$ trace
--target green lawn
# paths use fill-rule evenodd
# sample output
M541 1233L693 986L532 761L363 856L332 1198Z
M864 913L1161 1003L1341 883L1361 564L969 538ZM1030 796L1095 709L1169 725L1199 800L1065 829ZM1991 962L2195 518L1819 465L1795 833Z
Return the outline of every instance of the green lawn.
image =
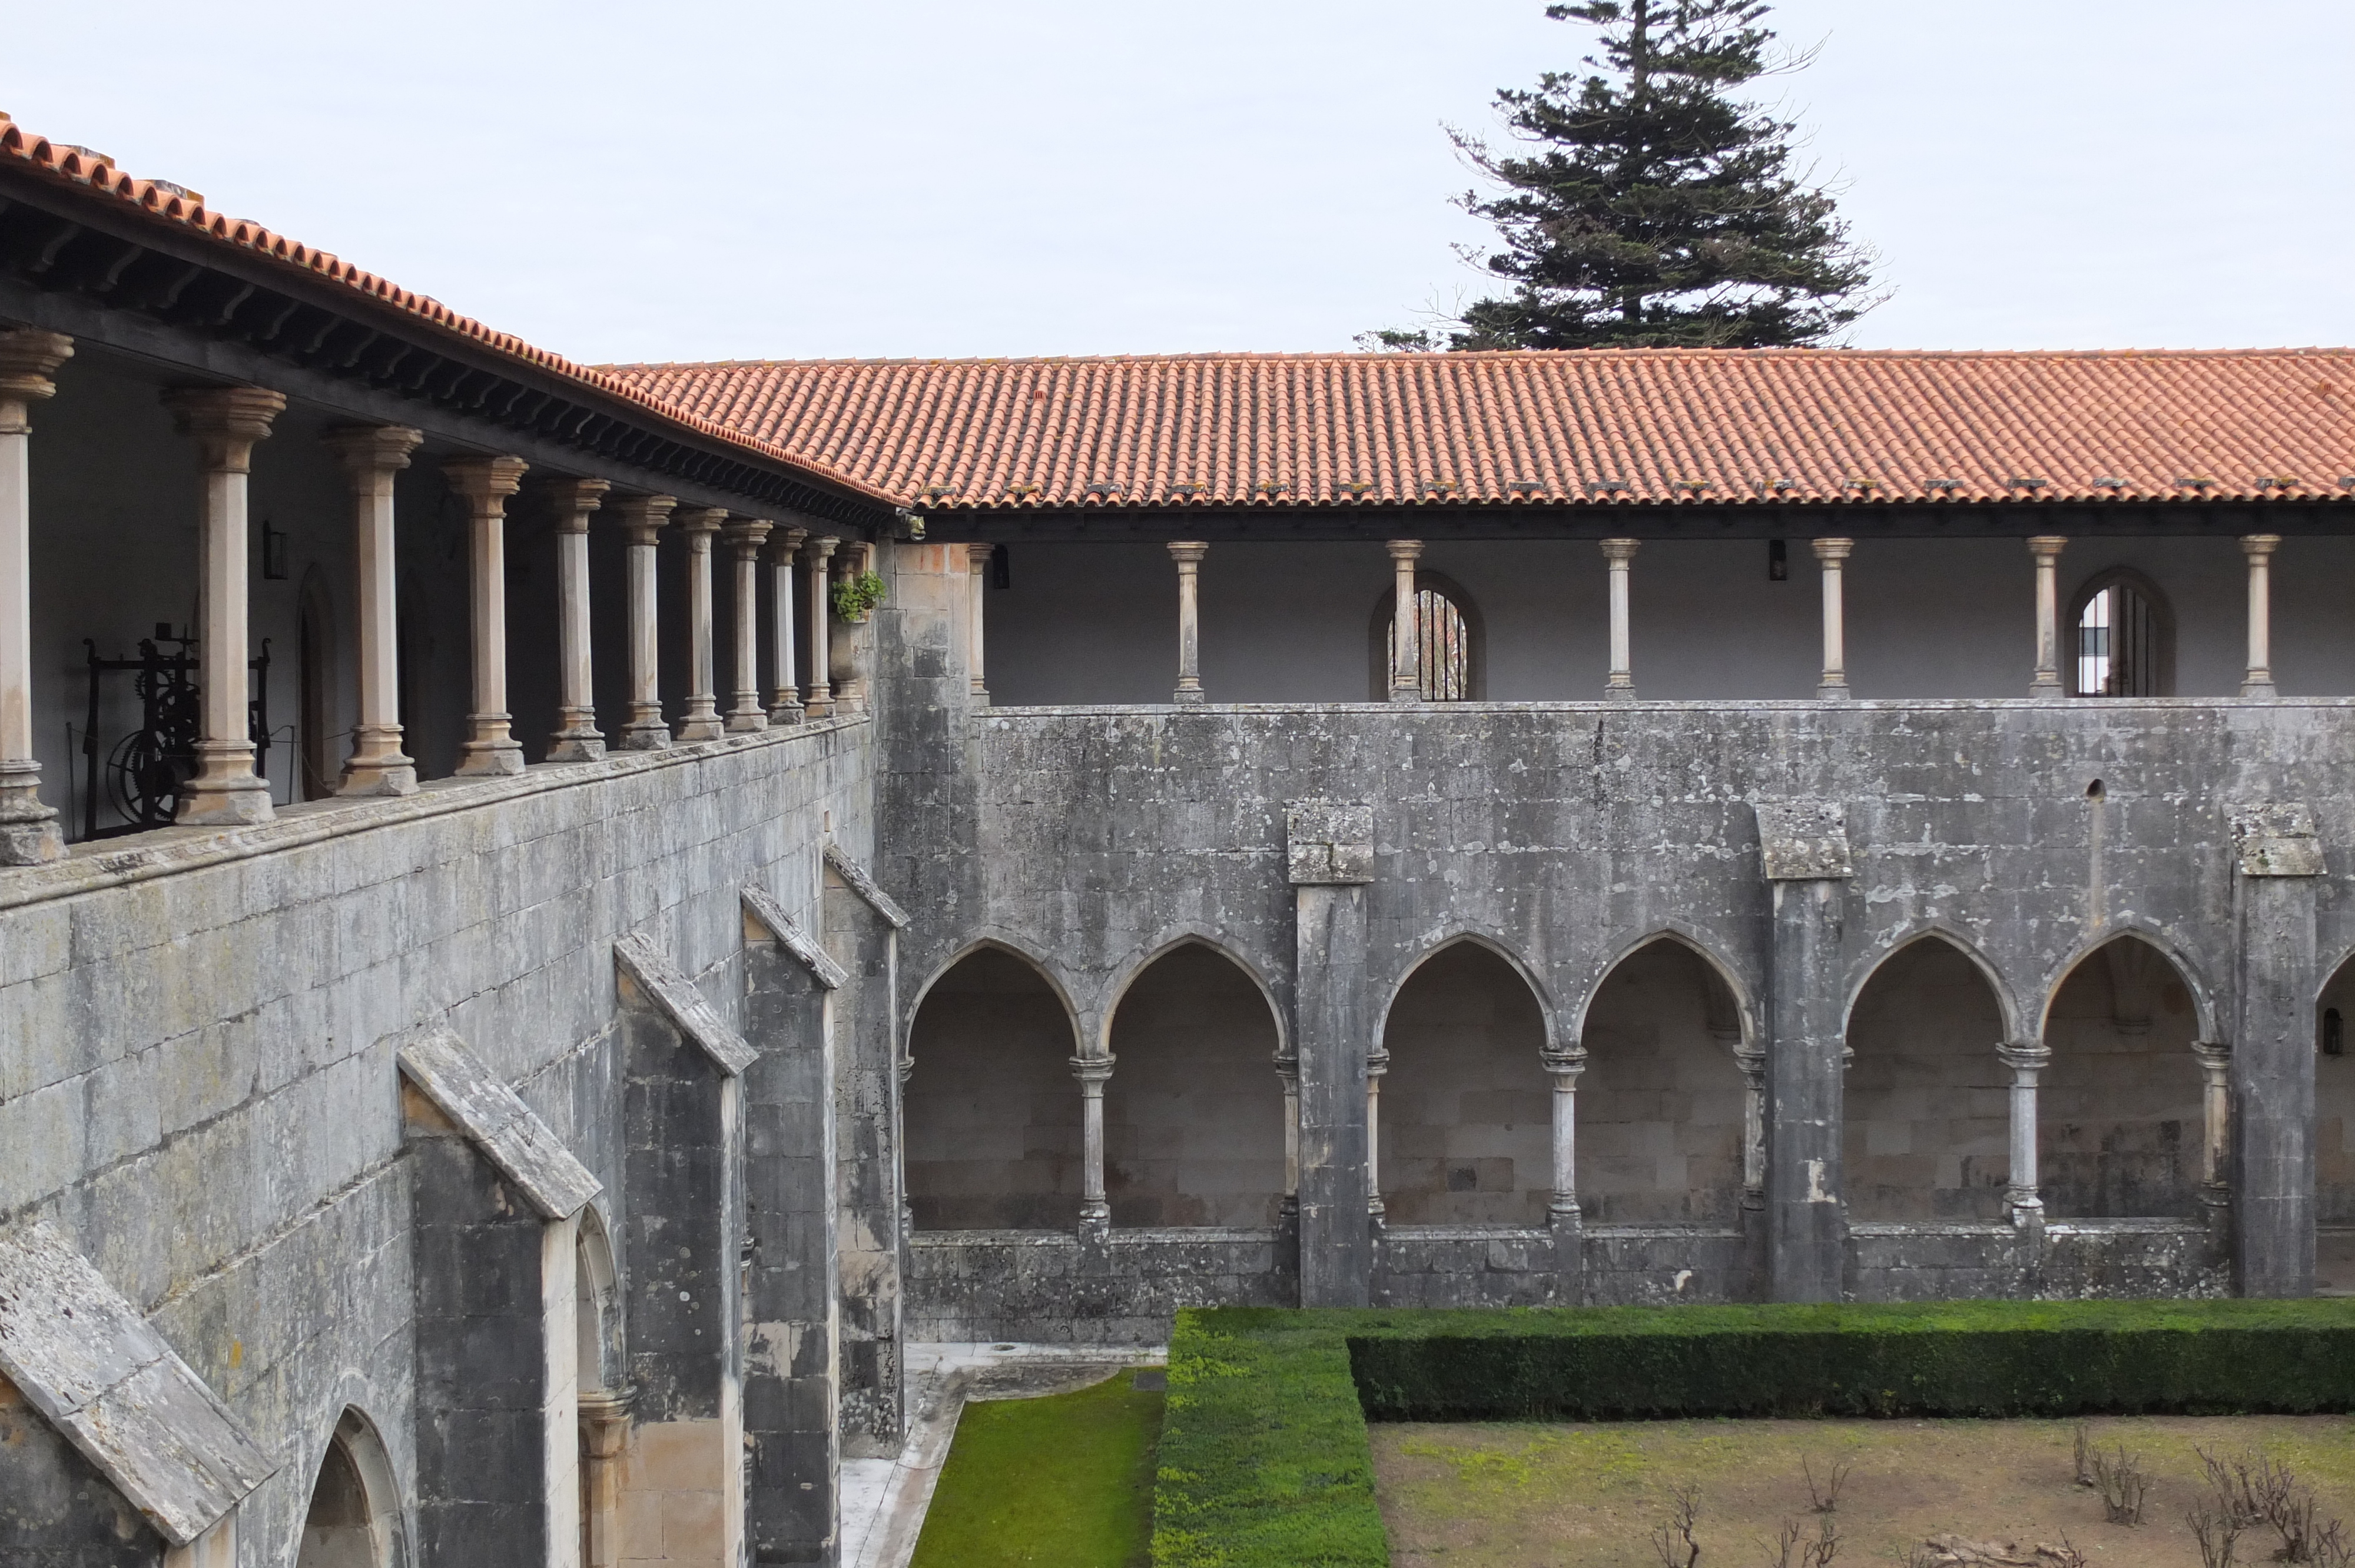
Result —
M977 1402L965 1406L925 1519L911 1568L1012 1568L1016 1565L1050 1565L1054 1568L1143 1568L1148 1562L1156 1449L1162 1426L1165 1393L1134 1390L1131 1372L1073 1393L1040 1398Z

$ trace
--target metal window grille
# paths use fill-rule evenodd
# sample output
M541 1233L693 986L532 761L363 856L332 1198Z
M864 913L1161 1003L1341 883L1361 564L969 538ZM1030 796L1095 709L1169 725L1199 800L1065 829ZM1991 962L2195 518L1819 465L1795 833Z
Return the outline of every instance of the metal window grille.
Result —
M2083 696L2150 696L2158 694L2158 629L2157 612L2146 599L2125 584L2112 584L2089 599L2078 622L2077 691Z
M1416 593L1416 648L1420 694L1424 701L1464 701L1472 697L1470 633L1462 610L1442 591L1424 587ZM1385 646L1395 646L1395 620L1386 631Z

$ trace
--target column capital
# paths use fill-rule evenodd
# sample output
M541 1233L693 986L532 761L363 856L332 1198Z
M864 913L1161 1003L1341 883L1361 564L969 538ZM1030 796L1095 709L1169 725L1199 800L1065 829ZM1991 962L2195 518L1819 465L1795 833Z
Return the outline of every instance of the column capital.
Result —
M442 471L452 490L464 497L481 515L503 515L505 499L517 494L528 466L522 459L506 455L457 457L443 461Z
M2282 536L2277 535L2261 534L2242 536L2239 541L2241 550L2254 561L2273 556L2282 543Z
M542 481L534 487L553 512L555 531L564 534L585 534L589 529L589 514L600 509L610 488L610 482L592 478L563 478Z
M2232 1049L2229 1042L2194 1041L2190 1048L2204 1072L2221 1075L2229 1072L2232 1057Z
M1817 559L1827 564L1844 560L1849 556L1854 546L1854 539L1843 537L1826 537L1811 540L1811 546Z
M1540 1063L1544 1071L1559 1079L1574 1080L1587 1064L1588 1054L1581 1045L1565 1049L1545 1049L1540 1051Z
M993 543L972 542L965 546L969 569L976 573L986 569L993 558L996 546Z
M1997 1048L1998 1058L2016 1074L2039 1072L2050 1065L2052 1054L2049 1047L2037 1041L2003 1042Z
M796 526L781 526L770 534L767 551L773 565L786 566L793 565L809 536L808 529Z
M1424 548L1424 542L1418 540L1394 539L1386 542L1386 549L1392 561L1401 563L1411 562L1419 559Z
M727 525L724 531L728 542L737 549L741 560L748 561L757 560L762 544L775 525L773 520L765 519L741 518Z
M248 471L252 444L270 436L274 418L287 407L284 396L270 389L251 387L168 387L162 395L162 402L173 414L176 429L203 442L208 466L235 471Z
M411 454L423 440L421 432L410 427L360 425L332 428L321 436L322 444L334 452L348 474L358 480L403 471L410 466Z
M1605 538L1597 543L1606 560L1615 565L1632 561L1640 547L1640 541L1634 538Z
M1167 545L1167 551L1172 559L1182 566L1198 565L1206 556L1209 545L1204 541L1173 541Z
M728 509L719 507L692 507L677 511L673 517L673 524L688 537L691 546L699 540L708 541L710 536L718 534L732 515Z
M1102 1086L1113 1074L1115 1058L1107 1054L1101 1056L1075 1055L1067 1060L1085 1093L1101 1093Z
M1384 1046L1377 1045L1367 1053L1367 1071L1369 1080L1385 1076L1391 1062L1391 1054Z
M63 334L31 329L0 331L0 400L30 401L48 399L55 395L54 373L75 353L73 339Z
M810 538L805 547L805 555L812 564L821 566L830 558L841 543L839 537L829 535L822 535Z
M624 530L627 543L635 546L651 546L678 503L677 498L666 494L654 493L607 498L602 506L602 511Z
M2068 542L2066 536L2050 535L2030 536L2025 542L2029 549L2041 564L2051 564L2056 561Z

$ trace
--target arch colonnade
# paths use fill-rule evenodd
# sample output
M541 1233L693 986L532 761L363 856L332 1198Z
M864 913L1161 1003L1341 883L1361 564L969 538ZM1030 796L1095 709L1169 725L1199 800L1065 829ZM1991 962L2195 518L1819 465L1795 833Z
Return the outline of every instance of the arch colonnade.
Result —
M526 753L508 712L506 521L519 493L549 513L559 538L557 598L559 722L542 752L547 762L593 761L609 745L594 706L588 535L593 519L618 529L626 544L629 707L613 743L623 749L655 749L865 708L863 679L836 693L829 672L829 581L867 572L873 546L786 521L680 503L669 494L618 494L603 478L556 476L526 483L529 465L518 456L464 454L444 460L441 474L467 514L471 698L456 775L497 776L522 771ZM173 387L163 394L179 431L197 444L201 459L197 633L201 718L193 777L182 783L176 822L187 826L267 821L274 814L268 785L257 773L245 679L212 677L248 669L251 530L247 494L257 450L289 404L282 393L257 386ZM0 332L0 865L41 863L64 853L58 812L42 801L33 729L31 411L56 395L55 375L75 351L64 334L27 329ZM405 795L418 789L417 767L403 749L394 481L426 438L405 425L345 425L324 437L348 476L358 618L351 660L358 673L358 722L335 791L346 796ZM666 715L660 675L656 544L666 530L687 543L688 685L675 726ZM723 714L714 648L714 552L723 544L732 559L732 694ZM771 652L766 686L759 678L762 641Z

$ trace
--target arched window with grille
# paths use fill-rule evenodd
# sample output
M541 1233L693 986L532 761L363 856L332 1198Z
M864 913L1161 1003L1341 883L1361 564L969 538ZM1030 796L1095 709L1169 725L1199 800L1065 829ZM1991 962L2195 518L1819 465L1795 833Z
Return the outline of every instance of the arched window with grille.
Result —
M1416 648L1420 691L1424 702L1473 701L1484 695L1483 641L1477 610L1461 587L1440 574L1419 570L1416 576ZM1394 591L1386 591L1375 606L1371 627L1370 693L1374 700L1389 699L1396 608Z
M2137 572L2115 567L2090 579L2075 599L2073 693L2086 697L2148 697L2173 694L2173 626L2171 611L2157 585Z

